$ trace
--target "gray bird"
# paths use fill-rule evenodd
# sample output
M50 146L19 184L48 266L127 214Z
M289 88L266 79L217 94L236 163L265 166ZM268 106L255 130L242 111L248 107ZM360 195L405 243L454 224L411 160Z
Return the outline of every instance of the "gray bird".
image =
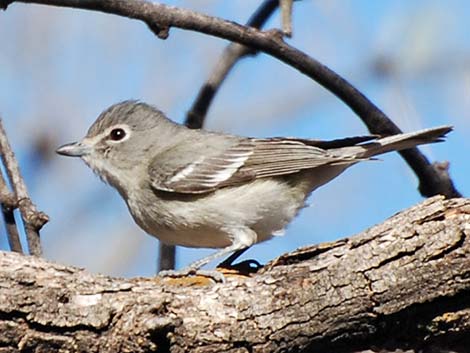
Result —
M410 148L420 144L442 141L442 137L453 128L446 126L381 138L374 136L361 136L329 141L291 138L251 138L191 129L170 121L162 112L147 104L135 101L126 101L112 106L101 114L81 141L64 145L57 149L58 154L80 158L103 180L116 188L126 203L136 223L145 231L165 243L190 247L217 248L221 250L192 264L191 269L197 269L215 259L233 253L226 265L252 245L282 234L285 228L303 207L311 192L339 175L348 167L382 153Z

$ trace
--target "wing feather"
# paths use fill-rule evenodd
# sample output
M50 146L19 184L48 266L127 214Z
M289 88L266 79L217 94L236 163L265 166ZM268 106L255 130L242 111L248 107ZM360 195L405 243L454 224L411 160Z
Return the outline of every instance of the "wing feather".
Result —
M252 138L241 139L221 151L213 152L208 156L199 158L174 169L171 173L166 173L163 177L161 172L157 178L153 178L152 184L156 189L175 192L196 194L210 192L222 187L230 186L256 179L291 174L329 164L354 163L358 160L336 156L321 148L314 146L320 144L336 146L350 142L352 145L371 139L371 137L358 137L354 138L334 141L301 140L276 138L270 139L258 139Z
M218 185L231 178L245 162L253 152L254 148L248 139L240 142L224 150L219 154L214 156L203 157L174 170L172 174L168 175L166 179L153 180L152 185L158 189L166 191L171 191L185 193L202 193L211 191L217 188Z

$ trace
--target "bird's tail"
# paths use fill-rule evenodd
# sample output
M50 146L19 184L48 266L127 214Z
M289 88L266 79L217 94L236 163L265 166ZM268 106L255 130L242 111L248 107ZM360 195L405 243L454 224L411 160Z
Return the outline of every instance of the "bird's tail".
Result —
M451 126L443 126L439 127L422 130L414 132L398 134L377 139L376 141L341 149L341 153L357 159L365 159L392 151L401 150L412 148L418 145L445 141L444 140L445 135L453 129Z

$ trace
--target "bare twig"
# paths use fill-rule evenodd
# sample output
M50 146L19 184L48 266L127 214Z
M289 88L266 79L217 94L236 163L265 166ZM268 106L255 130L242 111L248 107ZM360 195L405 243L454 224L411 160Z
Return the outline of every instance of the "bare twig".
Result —
M197 129L202 127L210 105L218 90L230 71L240 59L248 55L255 55L256 51L246 46L236 43L231 43L226 47L205 84L201 88L196 99L187 114L185 123L188 127ZM264 24L275 11L279 4L279 0L266 0L261 5L247 22L247 26L257 28L261 28Z
M293 36L292 35L292 16L293 4L293 0L280 0L281 7L282 27L283 34L289 37Z
M174 245L170 245L159 242L159 256L158 267L157 272L164 270L170 270L175 269L176 257L176 248Z
M17 207L16 198L9 190L6 183L2 173L0 173L0 199L2 211L5 223L6 231L9 244L11 251L23 253L23 251L19 236L17 225L14 216L14 209Z
M44 213L37 210L28 195L26 186L21 176L18 165L13 152L9 144L3 125L1 118L0 120L0 154L16 198L15 203L11 203L10 206L14 204L19 208L23 221L26 233L29 251L31 255L40 256L42 253L39 235L39 231L48 220L48 216Z
M277 30L264 32L232 22L209 16L188 10L142 0L125 1L121 0L89 0L85 1L75 0L24 0L20 2L36 3L59 6L95 10L141 20L160 38L167 38L171 26L192 30L243 44L267 53L298 70L328 89L345 103L360 117L371 133L383 135L396 134L402 132L385 114L357 89L338 74L308 55L284 42L282 37ZM419 190L425 196L440 194L450 197L456 197L461 195L455 188L448 174L444 173L431 165L428 160L417 148L399 152L419 178L420 183ZM13 1L7 0L0 0L0 8L5 8Z

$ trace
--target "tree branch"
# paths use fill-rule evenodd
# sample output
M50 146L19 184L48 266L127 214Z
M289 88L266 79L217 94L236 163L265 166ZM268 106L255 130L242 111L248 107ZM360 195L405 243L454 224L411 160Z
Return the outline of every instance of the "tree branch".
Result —
M245 45L266 53L295 68L299 71L317 82L334 94L346 104L360 117L371 133L382 135L390 135L402 132L385 114L352 85L339 75L321 63L299 50L285 43L279 31L275 30L264 32L229 21L188 10L142 0L134 0L130 1L120 0L23 0L18 2L36 3L41 4L94 10L140 20L147 24L150 29L160 38L164 39L168 37L170 26L195 31L222 38ZM429 163L428 159L416 148L399 152L418 177L420 184L419 189L423 196L442 194L448 197L459 197L460 193L455 188L447 172ZM0 0L0 8L5 8L14 1L8 0Z
M202 127L210 105L223 82L231 70L240 59L249 55L256 55L257 52L246 46L236 43L231 43L226 47L209 77L207 81L201 88L198 93L197 97L187 114L185 123L188 127L197 129ZM279 4L279 0L265 0L248 21L246 26L260 29L273 13Z
M159 241L159 253L158 260L157 273L164 270L170 270L175 269L176 257L176 247L173 245L169 245Z
M470 344L470 229L470 199L445 200L436 196L356 236L331 243L303 248L279 258L251 277L228 275L226 284L203 283L204 278L168 279L120 279L90 274L85 271L11 253L0 253L0 346L11 352L27 351L114 352L275 352L284 351L355 352L372 348L383 351L408 350L435 352L446 349L464 353Z
M40 241L39 232L43 225L48 221L48 217L45 213L38 211L36 207L29 197L26 186L20 173L18 165L13 152L9 144L3 124L0 118L0 154L12 187L15 197L15 201L6 206L8 209L14 206L19 208L25 228L29 251L31 255L41 256L42 253ZM12 213L5 216L7 227L11 230L14 220ZM15 235L13 233L13 245L18 249L18 245L19 239L15 239ZM2 202L4 206L6 204Z
M293 0L280 0L281 6L282 29L282 30L285 36L291 37L292 35L292 18L293 4Z
M0 199L1 207L5 224L6 232L10 249L15 252L23 253L23 251L19 236L17 225L14 216L14 210L17 206L16 198L9 190L2 172L0 172Z

